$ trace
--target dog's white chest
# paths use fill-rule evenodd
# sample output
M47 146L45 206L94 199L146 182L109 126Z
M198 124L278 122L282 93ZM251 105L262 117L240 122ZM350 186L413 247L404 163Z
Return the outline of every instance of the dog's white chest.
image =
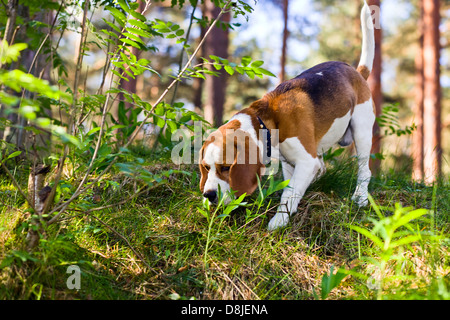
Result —
M349 124L351 118L351 114L350 110L347 114L340 118L336 118L330 128L327 132L322 138L318 146L317 152L319 156L320 155L327 151L341 139L345 132Z

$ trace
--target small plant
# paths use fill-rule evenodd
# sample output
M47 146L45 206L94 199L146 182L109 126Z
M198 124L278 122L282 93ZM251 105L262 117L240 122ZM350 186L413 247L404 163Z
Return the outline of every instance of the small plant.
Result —
M400 126L398 114L399 110L398 105L400 104L397 103L384 106L382 112L380 116L376 118L376 120L380 127L384 129L384 135L386 136L395 135L399 136L404 135L410 135L416 128L415 123L411 126L406 126L403 128Z
M269 197L269 196L280 190L281 190L287 186L290 180L280 181L276 181L273 175L270 175L263 185L260 180L258 176L258 188L259 192L257 197L250 208L246 208L246 224L252 221L258 217L265 214L269 210L272 203L270 199L267 203L266 201ZM265 210L261 212L261 209L264 203L266 205ZM269 183L266 188L267 182Z
M240 206L245 206L248 204L246 202L242 202L246 195L245 193L238 198L232 199L230 203L226 204L224 202L226 198L230 196L228 193L224 194L219 190L219 199L215 209L211 210L211 204L209 200L205 198L203 200L203 204L202 208L198 208L198 210L207 220L208 224L207 237L204 255L204 261L205 269L207 266L207 256L209 248L216 239L224 220L229 216L231 212ZM215 231L215 235L211 234L213 233L214 225L218 219L219 223Z
M335 287L336 288L348 274L343 270L339 269L335 274L334 271L334 264L330 269L330 274L324 274L322 278L321 285L321 294L320 298L324 301ZM316 300L320 299L319 297L313 288L313 293Z
M373 275L360 277L368 280L367 281L368 288L377 290L377 299L382 299L384 293L387 288L387 283L394 280L401 281L408 278L404 271L407 258L404 253L407 249L412 250L414 244L423 246L426 240L441 240L440 237L434 234L434 224L433 213L426 209L414 209L411 207L402 207L400 204L396 203L394 208L383 207L376 204L373 198L369 195L369 200L378 218L379 219L367 218L374 225L371 229L353 225L349 227L373 242L374 246L374 257L366 256L361 259L369 263L368 269ZM421 226L419 222L431 223L431 231L424 231L427 226ZM392 211L392 215L385 216L381 211ZM388 267L396 267L394 272L388 272ZM431 216L431 219L425 219L427 215Z

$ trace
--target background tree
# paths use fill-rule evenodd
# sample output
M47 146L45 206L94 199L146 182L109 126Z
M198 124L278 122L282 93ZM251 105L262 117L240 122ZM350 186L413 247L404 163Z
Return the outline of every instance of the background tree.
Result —
M423 181L424 177L424 167L423 163L424 155L424 130L423 126L424 106L424 60L423 50L424 42L423 11L423 5L422 0L418 0L418 8L419 14L417 28L418 32L417 47L415 58L415 70L416 74L415 79L416 83L415 85L414 116L414 120L416 127L412 137L412 153L411 153L413 162L412 175L413 179L419 181Z
M288 23L289 19L289 0L282 0L281 6L282 4L283 18L283 29L281 57L280 65L281 63L281 69L279 78L280 82L286 81L286 71L287 47L287 42L289 35Z
M439 29L440 21L440 0L423 0L424 19L423 17L424 29L423 51L424 59L424 115L423 128L424 136L424 178L427 183L433 183L441 172L441 98L440 75L440 33Z
M204 82L204 93L205 97L203 110L204 110L204 118L214 126L218 126L222 124L222 120L224 111L225 97L228 74L224 69L217 71L219 72L219 76L206 75L206 79ZM211 36L207 38L203 49L206 57L213 55L227 59L228 58L229 32L225 24L218 24L212 31ZM203 5L203 15L210 20L216 19L220 11L213 1L206 0ZM221 22L230 23L230 13L225 13ZM215 68L210 67L212 71Z
M375 53L372 71L368 79L368 82L372 92L372 96L374 103L377 118L381 115L381 111L383 100L381 76L382 72L382 39L381 16L381 0L368 0L368 6L376 6L380 11L375 10L374 14L375 24ZM371 153L374 154L379 154L381 151L381 134L379 124L375 122L373 130L372 148ZM380 160L377 158L371 160L371 168L374 173L378 173L380 168Z

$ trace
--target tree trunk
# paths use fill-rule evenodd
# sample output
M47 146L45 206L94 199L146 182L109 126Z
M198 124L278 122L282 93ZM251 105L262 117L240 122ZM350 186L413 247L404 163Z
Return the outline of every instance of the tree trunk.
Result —
M422 1L419 1L419 11L418 32L419 30L418 49L415 58L415 68L416 70L415 87L414 122L416 126L416 130L413 132L412 141L412 157L413 161L412 178L417 181L423 181L424 177L424 168L423 164L424 154L424 136L423 138L424 130L423 126L424 108L424 71L423 48L424 44L423 25L423 5Z
M288 10L289 0L283 0L282 4L283 8L283 17L284 21L283 38L282 44L281 61L280 82L282 82L286 81L286 74L285 69L286 65L287 49L287 40L289 35L288 24Z
M223 69L219 71L220 75L218 77L207 75L204 87L206 98L204 105L204 118L214 126L219 126L222 122L224 108L226 87L227 78L228 78L227 74ZM217 24L206 39L204 44L205 56L213 55L228 59L228 46L229 42L228 33L228 29L222 29L219 23ZM221 10L220 8L215 6L212 1L206 1L203 7L205 16L206 16L211 20L216 19ZM230 19L230 13L226 13L222 16L224 21L228 22Z
M441 172L441 111L440 66L439 62L440 54L440 46L439 39L440 35L439 28L440 21L439 4L439 0L423 0L424 18L424 80L424 119L423 123L424 129L424 179L426 183L432 183L436 181L437 177Z
M7 13L6 13L8 18L7 21L5 28L4 39L10 45L12 44L13 36L15 28L17 14L18 4L18 0L8 0L8 2L6 6L7 8Z
M377 24L381 21L379 21L380 17L373 17L378 20L376 24L374 24L375 28L374 32L375 40L375 53L372 71L368 79L368 82L371 89L376 112L376 117L379 117L381 114L381 108L383 100L382 91L381 81L382 65L382 32L381 28L377 28ZM380 128L377 122L375 122L373 129L372 149L371 152L372 154L381 153L381 141ZM374 174L378 173L380 168L380 159L371 159L371 169ZM374 5L380 7L380 0L369 0L368 3L369 6ZM379 11L381 15L381 10L379 10Z

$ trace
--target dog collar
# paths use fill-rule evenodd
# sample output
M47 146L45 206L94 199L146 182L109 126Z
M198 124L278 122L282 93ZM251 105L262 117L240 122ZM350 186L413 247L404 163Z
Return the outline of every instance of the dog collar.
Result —
M265 157L267 158L263 159L263 163L266 164L269 162L270 162L271 154L271 137L270 130L266 127L264 123L258 115L257 118L260 124L260 129L262 129L266 131L266 134L264 138L263 136L263 142L265 139L265 147L266 149L264 153L267 156Z

